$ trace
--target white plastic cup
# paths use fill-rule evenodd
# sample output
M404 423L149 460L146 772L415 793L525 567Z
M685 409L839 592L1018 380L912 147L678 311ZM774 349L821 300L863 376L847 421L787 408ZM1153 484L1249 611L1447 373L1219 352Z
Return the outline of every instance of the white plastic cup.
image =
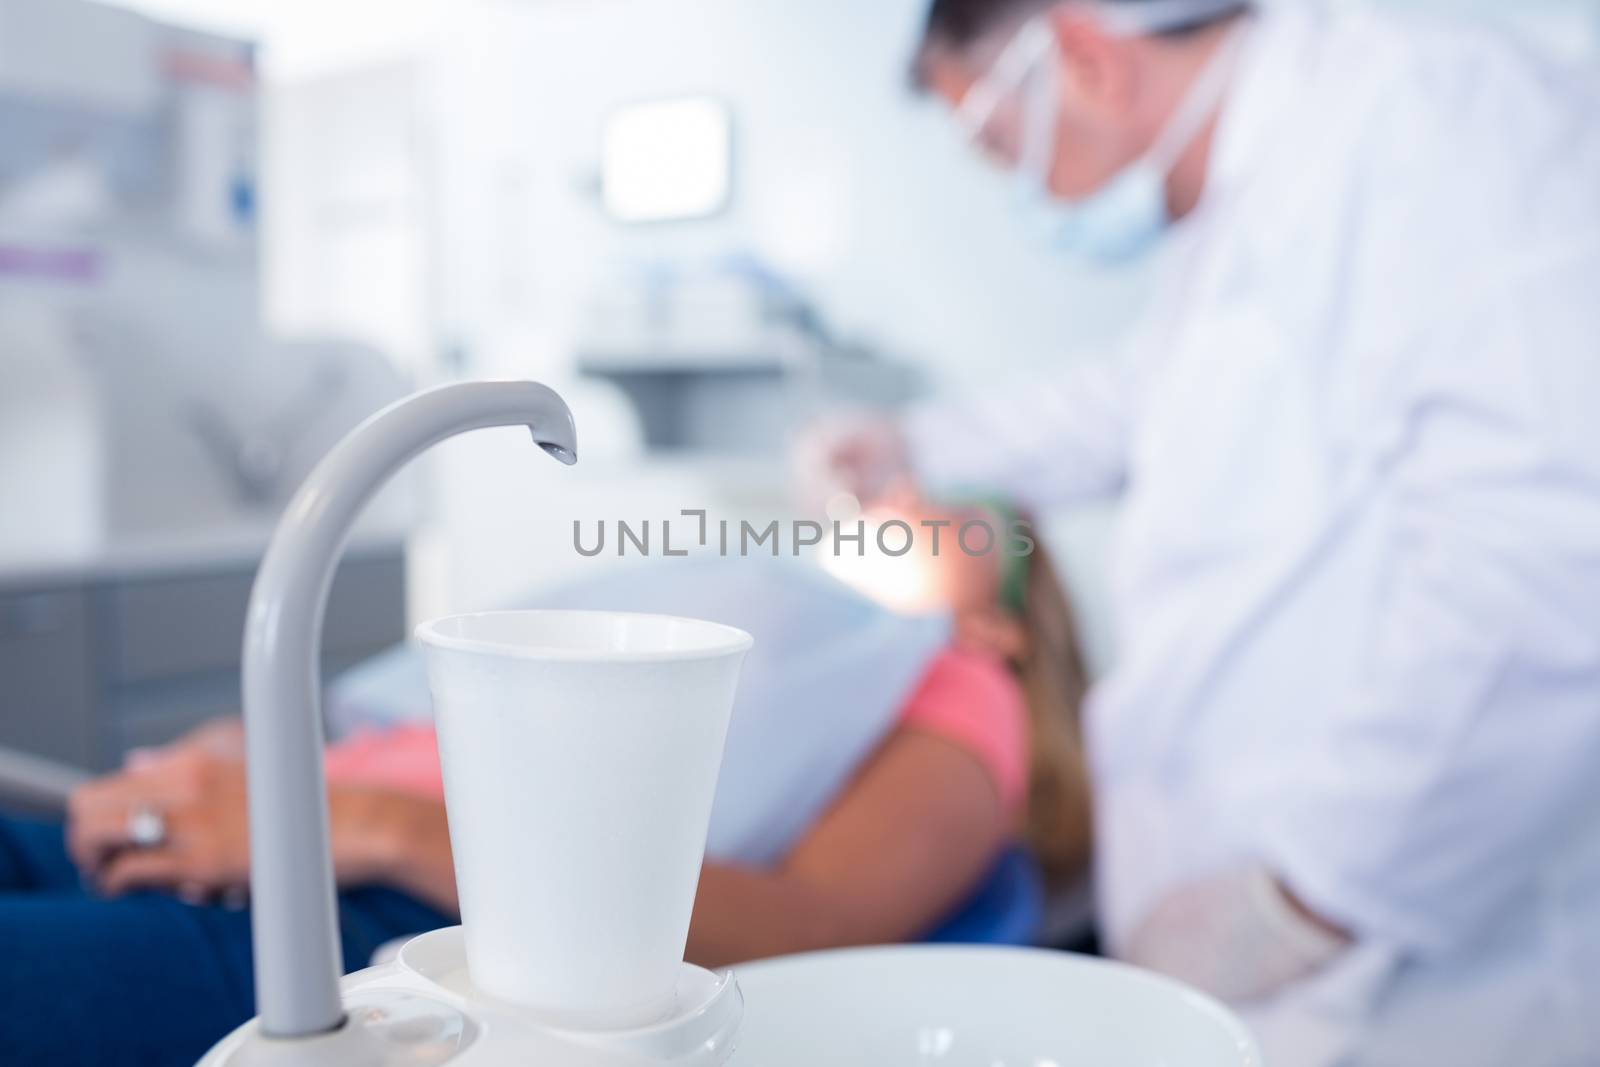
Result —
M427 653L469 973L477 990L526 1008L558 1026L612 1029L651 1024L672 1012L739 668L753 639L732 627L676 617L602 612L528 611L457 616L423 624L416 632Z

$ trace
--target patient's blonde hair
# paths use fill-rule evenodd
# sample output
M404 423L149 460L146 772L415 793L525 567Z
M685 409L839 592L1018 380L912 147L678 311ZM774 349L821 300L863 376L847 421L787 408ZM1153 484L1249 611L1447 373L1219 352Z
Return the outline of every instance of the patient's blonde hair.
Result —
M1049 889L1062 888L1080 881L1088 869L1092 840L1091 796L1080 725L1080 710L1089 686L1073 614L1055 565L1041 545L1030 558L1023 599L1024 648L1012 663L1025 693L1029 714L1031 762L1024 839L1040 863Z

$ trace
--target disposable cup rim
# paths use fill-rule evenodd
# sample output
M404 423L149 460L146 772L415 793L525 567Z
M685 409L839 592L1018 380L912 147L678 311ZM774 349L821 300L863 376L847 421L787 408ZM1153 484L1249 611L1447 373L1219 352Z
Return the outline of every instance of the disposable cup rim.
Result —
M582 662L635 663L685 662L721 658L744 653L752 647L754 640L749 633L734 627L697 618L659 613L553 609L535 609L460 613L426 621L415 627L414 636L425 647L450 651L539 662ZM616 650L575 648L461 636L443 632L444 626L477 620L512 617L534 617L636 619L678 624L705 631L708 641L688 648Z

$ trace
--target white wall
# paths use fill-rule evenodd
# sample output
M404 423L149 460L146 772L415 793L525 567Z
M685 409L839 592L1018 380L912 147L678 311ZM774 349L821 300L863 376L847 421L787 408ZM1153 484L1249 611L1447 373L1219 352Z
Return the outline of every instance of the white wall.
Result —
M548 4L487 3L451 29L435 72L443 166L440 176L444 332L464 342L473 375L524 374L561 382L569 375L582 307L596 279L620 261L649 256L701 260L732 251L754 251L800 281L836 329L926 363L954 381L983 381L998 369L1056 361L1071 343L1090 343L1113 332L1139 294L1137 280L1077 276L1029 245L1012 224L1004 187L962 145L936 108L909 93L905 70L923 0L575 0ZM728 98L736 114L736 200L727 215L706 223L627 230L604 219L592 191L602 122L613 106L643 98L702 90ZM437 544L452 595L469 602L498 583L523 584L547 571L527 546L551 543L570 565L572 550L529 514L511 525L491 520L501 479L554 485L560 472L527 473L523 452L464 443L446 450L436 473L445 524ZM718 503L716 480L658 470L587 500L588 513L634 514L646 488L658 513ZM572 391L585 442L603 452L613 431L626 435L597 387Z
M500 335L538 335L544 342L530 357L542 372L566 364L581 303L598 272L621 257L702 257L750 248L800 279L838 328L923 358L952 372L983 370L993 358L1054 358L1067 338L1093 340L1118 321L1137 288L1128 281L1075 276L1028 246L1011 223L1003 187L965 149L936 108L908 93L906 59L925 0L809 0L587 0L549 4L491 3L454 27L444 53L440 118L446 130L447 313L461 329L492 350ZM641 98L700 90L730 99L737 122L736 200L729 214L711 223L627 230L605 221L585 185L593 180L601 125L612 107Z
M426 133L422 126L420 64L415 61L372 64L347 72L289 81L267 93L263 109L263 315L279 335L348 337L379 348L411 381L426 380L432 373L435 312L432 302L428 217Z

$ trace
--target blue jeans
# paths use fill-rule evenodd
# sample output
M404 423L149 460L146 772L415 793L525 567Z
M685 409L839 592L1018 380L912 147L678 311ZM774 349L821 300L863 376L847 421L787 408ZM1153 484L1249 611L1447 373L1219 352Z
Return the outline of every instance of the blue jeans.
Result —
M66 851L62 826L0 817L0 1064L51 1067L90 1065L189 1067L216 1041L254 1014L249 915L246 910L190 905L163 894L142 894L107 900L85 890ZM347 970L364 967L377 947L392 939L447 925L454 921L407 896L387 889L369 888L340 893L339 906L343 953Z

